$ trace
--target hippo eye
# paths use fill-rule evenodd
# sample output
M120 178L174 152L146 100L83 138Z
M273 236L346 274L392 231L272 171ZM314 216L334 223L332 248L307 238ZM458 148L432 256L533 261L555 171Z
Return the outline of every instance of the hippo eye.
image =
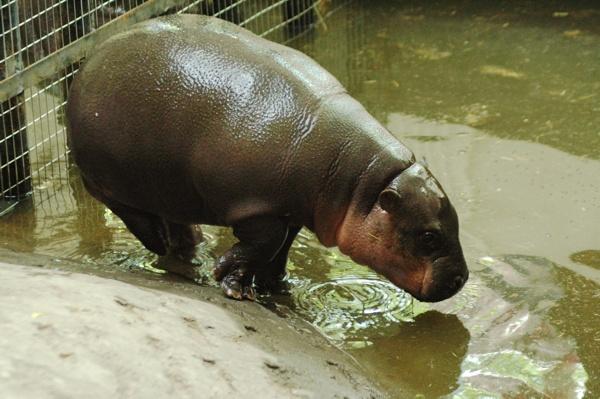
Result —
M434 231L426 231L420 235L419 240L419 245L422 249L428 253L430 253L438 249L440 245L441 238L439 233Z

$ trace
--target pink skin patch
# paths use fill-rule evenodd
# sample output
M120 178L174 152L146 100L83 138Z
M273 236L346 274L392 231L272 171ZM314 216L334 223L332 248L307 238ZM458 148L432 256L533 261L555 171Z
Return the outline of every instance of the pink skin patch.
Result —
M336 239L339 249L345 254L349 256L356 262L370 267L387 278L394 284L418 298L425 296L432 283L432 265L412 255L400 246L398 234L396 230L396 224L389 213L376 205L366 217L359 215L350 208L343 221L337 230Z

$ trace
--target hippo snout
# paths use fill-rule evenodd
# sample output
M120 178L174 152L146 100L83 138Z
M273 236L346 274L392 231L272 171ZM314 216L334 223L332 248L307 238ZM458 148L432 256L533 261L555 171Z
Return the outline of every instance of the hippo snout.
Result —
M465 260L461 257L458 259L455 257L449 256L436 259L432 264L431 278L423 284L418 300L426 302L438 302L449 298L461 290L468 279L469 273Z

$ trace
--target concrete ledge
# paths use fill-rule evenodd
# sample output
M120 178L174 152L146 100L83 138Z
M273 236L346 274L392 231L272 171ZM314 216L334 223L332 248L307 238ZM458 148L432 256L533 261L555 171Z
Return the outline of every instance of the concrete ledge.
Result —
M228 301L222 306L220 297L212 303L151 288L140 287L119 281L68 271L0 263L0 327L0 398L57 398L74 397L97 398L220 398L236 396L268 398L378 398L384 396L362 376L348 355L332 347L317 333L306 325L299 328L256 304Z

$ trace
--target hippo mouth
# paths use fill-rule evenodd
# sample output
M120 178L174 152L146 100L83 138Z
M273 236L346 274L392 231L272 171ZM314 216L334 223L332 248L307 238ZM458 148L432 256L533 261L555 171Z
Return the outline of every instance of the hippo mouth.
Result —
M450 262L455 263L448 257L437 258L434 262L423 265L415 271L404 275L399 275L396 273L388 277L393 284L406 291L416 299L423 302L437 302L442 301L451 297L460 291L466 282L469 274L466 268L458 272L456 267L447 267Z
M416 299L422 301L427 301L429 287L431 286L433 270L432 265L426 265L407 273L398 273L398 269L391 273L383 273L394 285L407 292Z
M421 301L428 302L437 302L442 301L451 297L458 293L462 288L468 279L469 273L464 260L456 262L456 258L448 256L449 257L441 257L435 260L425 271L420 293L420 297L415 297Z

